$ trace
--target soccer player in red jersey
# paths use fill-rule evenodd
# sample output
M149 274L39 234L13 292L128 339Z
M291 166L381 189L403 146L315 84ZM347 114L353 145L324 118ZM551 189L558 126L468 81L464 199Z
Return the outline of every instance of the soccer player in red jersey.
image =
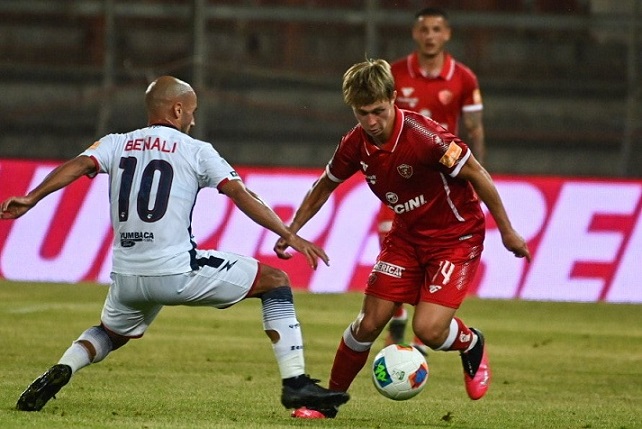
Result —
M416 13L412 31L412 37L416 45L415 51L391 64L397 95L396 104L401 108L418 112L438 122L453 134L459 135L459 129L479 162L483 163L485 151L484 131L482 119L483 104L477 77L469 68L454 59L444 48L452 36L448 14L440 8L424 8ZM388 334L384 344L403 343L407 321L407 311L400 305L388 326ZM380 244L391 227L394 213L383 203L377 218L377 225ZM427 347L415 336L411 344L426 355Z
M296 233L314 216L340 184L359 171L375 195L396 213L393 224L370 275L360 313L344 332L336 353L331 372L329 388L345 392L367 361L371 346L383 330L397 308L404 302L415 306L412 326L415 334L433 350L460 352L466 390L471 399L479 399L486 393L491 377L484 338L479 330L468 327L456 314L479 265L485 233L485 223L480 198L494 218L506 248L517 256L530 260L530 253L525 241L513 228L491 177L475 158L467 145L436 122L418 113L400 109L394 104L397 94L389 63L380 59L354 64L343 76L343 99L352 109L358 124L343 137L325 170L306 195L290 225L291 232ZM310 418L335 417L338 408L308 408L294 410L293 417ZM275 245L277 256L286 259L290 257L285 240L279 239Z

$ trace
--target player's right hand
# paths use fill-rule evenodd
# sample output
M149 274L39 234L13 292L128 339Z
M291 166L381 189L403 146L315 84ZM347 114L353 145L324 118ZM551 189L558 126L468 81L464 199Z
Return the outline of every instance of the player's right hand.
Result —
M31 201L28 197L14 197L9 198L3 202L0 206L0 219L17 219L28 211L33 207L33 203Z

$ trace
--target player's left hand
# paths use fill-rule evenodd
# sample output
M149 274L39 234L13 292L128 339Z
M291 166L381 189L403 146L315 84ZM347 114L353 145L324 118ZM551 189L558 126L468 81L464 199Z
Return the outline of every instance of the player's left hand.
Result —
M502 241L506 249L510 251L517 257L521 258L525 258L529 263L531 260L531 255L528 246L523 238L519 234L514 231L510 231L512 232L502 235Z
M290 259L293 255L289 252L287 250L289 246L284 238L279 238L274 246L273 250L280 259Z
M320 259L324 262L326 266L329 266L329 258L323 249L293 233L292 236L288 241L284 238L279 238L274 246L274 250L278 257L282 259L289 259L293 256L286 248L291 247L305 256L311 268L316 269L318 265L318 260Z

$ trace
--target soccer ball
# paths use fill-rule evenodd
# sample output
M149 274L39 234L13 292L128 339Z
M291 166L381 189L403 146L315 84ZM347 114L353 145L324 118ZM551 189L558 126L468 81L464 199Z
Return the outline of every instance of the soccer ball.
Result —
M406 400L412 398L422 391L425 386L428 379L429 371L427 363L423 355L413 347L408 345L394 344L386 347L377 354L374 359L372 369L372 379L375 387L379 393L388 398L395 400Z

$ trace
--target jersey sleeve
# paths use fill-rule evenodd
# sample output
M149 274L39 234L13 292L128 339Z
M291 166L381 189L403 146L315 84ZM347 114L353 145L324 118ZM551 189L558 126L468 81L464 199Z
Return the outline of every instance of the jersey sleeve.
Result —
M114 155L113 145L115 144L114 135L110 134L103 137L94 143L79 155L79 157L83 155L88 156L93 160L96 166L96 172L88 175L88 176L93 178L99 173L107 173L112 162Z
M467 112L479 111L483 109L483 105L480 87L476 75L468 68L460 64L462 71L462 111Z
M205 187L218 188L228 181L233 180L241 180L240 177L233 167L222 157L218 153L214 148L209 145L204 145L198 154L197 171L199 183L199 187Z
M342 138L326 168L326 172L329 178L334 181L339 183L345 181L359 170L359 164L357 146L359 144L356 136L357 130L354 129Z
M419 146L421 148L419 155L424 164L435 167L445 174L455 178L471 154L469 146L453 134L440 127L438 128L430 123L430 119L424 119L425 125L429 131L422 134L420 138L428 142Z

